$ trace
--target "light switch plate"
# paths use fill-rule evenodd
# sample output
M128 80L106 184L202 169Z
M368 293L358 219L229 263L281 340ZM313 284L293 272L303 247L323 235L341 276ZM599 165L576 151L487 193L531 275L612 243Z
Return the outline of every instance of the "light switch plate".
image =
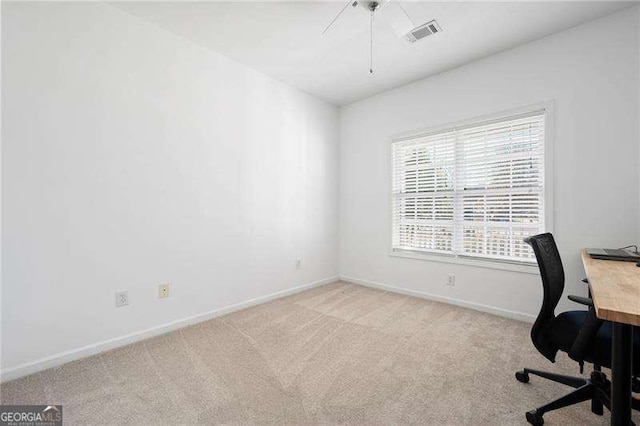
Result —
M169 284L162 284L158 286L158 297L161 298L165 298L169 297Z

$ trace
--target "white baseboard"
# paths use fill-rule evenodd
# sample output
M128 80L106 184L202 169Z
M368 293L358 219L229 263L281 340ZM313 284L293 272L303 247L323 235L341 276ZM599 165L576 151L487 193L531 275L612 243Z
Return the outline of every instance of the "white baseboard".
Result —
M12 380L73 361L166 333L178 329L260 304L273 300L291 295L316 287L338 281L339 276L333 276L324 279L260 297L236 304L224 307L137 332L49 356L0 371L0 382Z
M481 304L423 292L415 290L407 289L376 282L345 276L340 276L340 280L369 287L409 296L426 299L458 306L475 310L500 316L530 323L534 322L536 317L533 315L503 309Z

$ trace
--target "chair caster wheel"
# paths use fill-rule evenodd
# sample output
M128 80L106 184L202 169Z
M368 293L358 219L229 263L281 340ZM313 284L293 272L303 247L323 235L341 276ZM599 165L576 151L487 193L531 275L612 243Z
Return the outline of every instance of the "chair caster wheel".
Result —
M524 383L528 383L529 381L529 374L523 371L519 372L516 372L515 375L516 379L520 382Z
M542 415L538 414L537 411L531 411L526 413L526 420L532 425L537 426L541 426L545 423L544 422Z

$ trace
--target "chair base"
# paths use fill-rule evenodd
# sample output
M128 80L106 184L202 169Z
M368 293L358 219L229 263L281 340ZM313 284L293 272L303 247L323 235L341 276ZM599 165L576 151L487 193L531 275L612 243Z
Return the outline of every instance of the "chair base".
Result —
M558 383L562 383L575 389L574 391L541 407L526 413L526 418L529 423L533 425L540 426L544 424L543 415L548 412L589 400L591 400L591 410L594 414L603 415L605 406L609 410L611 405L610 390L611 382L606 378L605 374L599 371L592 371L590 379L568 376L526 368L516 373L516 379L521 382L525 383L529 383L529 375L533 375L548 379ZM633 400L633 409L640 409L640 401Z

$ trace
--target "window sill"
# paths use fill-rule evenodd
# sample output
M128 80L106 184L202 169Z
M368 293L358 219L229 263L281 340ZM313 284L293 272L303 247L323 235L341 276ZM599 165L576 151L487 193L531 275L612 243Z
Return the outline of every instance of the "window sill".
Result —
M388 256L438 262L470 266L502 270L539 275L539 269L537 264L522 264L488 260L489 259L476 259L463 257L459 257L443 254L433 254L405 251L391 251Z

